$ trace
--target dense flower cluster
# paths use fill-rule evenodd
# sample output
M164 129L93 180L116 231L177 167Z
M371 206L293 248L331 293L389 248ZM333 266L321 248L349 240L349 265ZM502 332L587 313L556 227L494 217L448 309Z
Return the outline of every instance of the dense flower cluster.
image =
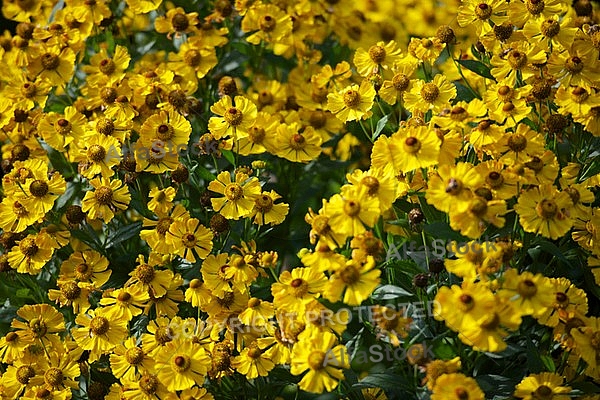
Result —
M19 24L0 38L1 244L0 399L129 399L312 398L310 393L336 392L339 398L534 399L600 398L600 263L600 28L596 7L587 0L471 0L440 2L320 0L299 1L25 0L3 1L2 14ZM374 342L388 351L405 349L402 360L364 356ZM447 251L441 260L428 250L435 239L448 242ZM392 249L417 241L421 249L395 258ZM429 307L425 317L398 302Z

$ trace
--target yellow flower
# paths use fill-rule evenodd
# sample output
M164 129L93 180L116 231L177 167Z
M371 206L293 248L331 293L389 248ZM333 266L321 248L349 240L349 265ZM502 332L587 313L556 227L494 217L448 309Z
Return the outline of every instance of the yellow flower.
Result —
M316 159L321 152L321 145L322 141L320 137L311 126L306 126L301 134L299 131L300 127L298 123L294 122L290 124L280 124L277 128L277 134L274 145L276 150L275 154L292 162L307 162Z
M304 306L313 299L319 297L327 285L327 279L324 273L318 271L312 268L294 268L291 272L287 270L280 274L279 281L271 285L271 291L274 298L273 303L276 308L283 307L300 312L304 311Z
M430 83L422 80L418 80L414 82L410 91L404 95L405 103L405 107L412 112L426 112L431 109L435 113L440 111L449 104L450 100L456 97L456 87L443 75L437 74Z
M491 22L495 25L499 25L507 19L506 14L508 10L508 4L501 0L470 0L462 3L458 10L457 22L459 26L463 27L470 26L474 26L478 36L482 36L492 30Z
M208 190L224 195L224 197L210 199L214 210L218 212L226 218L236 220L242 217L246 217L252 213L256 199L260 196L261 190L259 182L255 176L251 178L247 175L243 173L237 173L234 182L232 182L230 172L224 171L218 175L216 180L211 181L208 186Z
M522 315L532 315L535 319L545 314L550 307L554 304L555 297L553 284L550 279L540 274L536 274L526 271L520 274L514 269L510 269L505 272L503 276L503 283L501 289L497 292L499 296L511 301L515 306L516 310Z
M174 340L166 344L158 354L156 358L156 369L159 380L166 386L169 391L184 390L196 385L202 385L210 365L210 359L207 353L201 345L190 340L181 338Z
M33 275L38 274L45 265L51 258L54 250L51 237L46 233L40 233L35 235L31 234L18 241L16 245L8 252L8 263L11 268L15 269L20 273L27 273Z
M444 374L438 378L432 390L431 399L434 400L460 400L464 399L475 400L485 400L485 395L478 385L475 379L468 377L461 373L451 373L449 374Z
M133 381L137 380L142 371L154 371L154 360L149 357L140 346L136 344L137 341L135 337L129 337L123 344L119 344L113 351L109 358L110 360L111 371L117 379L122 379L126 381Z
M239 356L234 357L231 363L233 368L234 368L240 373L246 376L247 379L254 379L260 376L267 376L269 373L275 366L273 362L263 350L259 348L257 343L253 342L241 352Z
M545 313L537 318L539 322L545 325L554 327L558 325L559 320L567 320L573 316L584 317L588 311L587 296L584 290L578 288L565 278L550 278L551 283L554 285L554 301L551 308Z
M150 189L149 196L151 199L148 203L148 209L158 215L163 214L167 214L169 210L173 207L173 201L176 194L176 190L171 186L160 190L157 186Z
M127 321L131 321L133 317L141 314L143 309L147 304L150 297L148 291L137 285L126 287L110 291L105 291L101 300L100 301L100 305L105 306L105 309L107 318L122 319Z
M174 273L170 270L158 270L152 265L145 263L144 257L140 255L137 260L138 266L129 274L131 277L125 284L125 286L135 285L139 287L150 294L154 297L161 297L165 295L170 285L174 278Z
M353 84L335 93L329 93L327 96L327 104L326 109L332 112L337 118L343 122L365 119L369 118L372 114L371 110L376 92L372 85L368 79L363 79L360 86Z
M212 241L213 237L213 233L207 228L202 225L198 219L194 218L190 218L186 220L174 221L170 227L166 235L166 240L171 242L175 249L175 253L191 263L196 262L196 257L202 259L206 258L212 249L213 245Z
M255 199L255 203L252 212L249 216L249 218L253 218L254 223L258 225L267 225L265 224L276 225L281 224L284 220L289 211L289 204L283 203L274 204L275 201L282 197L273 190L269 192L262 192L262 194Z
M67 106L64 110L64 115L53 112L48 113L43 116L38 125L38 130L45 142L54 149L61 152L75 140L80 139L84 134L84 129L87 119L72 106Z
M147 143L153 143L158 142L162 143L171 150L176 147L175 153L178 153L179 148L187 145L192 129L190 122L180 114L174 111L167 112L163 110L147 118L142 125L140 129L140 140Z
M507 213L507 206L505 200L488 200L482 196L474 195L470 201L466 211L461 212L450 213L450 225L452 229L460 231L461 234L472 239L479 238L485 231L489 225L493 225L499 228L503 227L505 223L505 219L503 215Z
M571 229L573 222L569 215L569 210L573 205L572 201L567 192L559 192L553 185L542 185L538 187L532 187L524 192L519 196L518 203L513 206L519 217L519 222L525 231L535 233L551 239L557 239L563 236Z
M535 65L546 63L546 54L543 49L537 47L529 42L523 41L511 43L511 48L502 59L499 54L495 54L491 60L492 68L491 73L498 82L502 82L510 86L514 86L517 79L517 75L520 74L522 80L527 81L531 78L537 76L539 69Z
M459 162L454 166L444 165L439 168L436 175L431 176L429 182L429 186L426 192L426 201L441 211L454 213L455 212L465 212L469 207L470 203L469 201L473 195L471 191L479 187L484 182L472 164Z
M71 333L78 346L85 350L90 350L90 362L97 360L102 355L110 352L127 337L127 320L121 320L111 319L106 316L105 310L101 309L89 310L87 314L81 314L77 315L75 322L82 327L72 329Z
M532 374L524 378L515 388L514 396L526 400L544 399L545 398L555 400L567 400L571 398L568 394L572 389L568 386L564 386L564 377L556 373L544 372L539 374Z
M75 156L75 161L79 161L81 174L90 180L100 173L105 178L111 177L114 173L112 167L118 165L122 159L121 145L117 139L113 137L97 133L87 138L80 149L79 154Z
M397 46L395 41L393 40L386 43L381 41L370 47L368 51L366 51L361 47L356 50L353 61L359 74L364 77L368 77L373 72L381 74L385 71L390 70L392 66L400 61L401 57L401 50Z
M82 211L87 213L91 219L102 219L106 224L114 218L114 213L118 210L125 210L131 200L131 196L127 187L121 181L117 179L110 181L102 177L91 179L90 183L95 190L86 192L82 202Z
M62 262L60 269L60 278L65 281L70 280L74 281L82 288L98 289L108 281L112 271L109 268L109 260L94 250L85 250L83 251L77 251L70 255L69 258Z
M318 393L329 392L335 389L344 377L342 370L349 368L349 357L345 346L340 344L336 346L337 340L334 334L330 332L325 332L321 333L315 330L315 334L307 337L300 341L295 343L292 350L291 374L298 375L308 371L303 377L299 384L300 389L313 393Z
M17 329L16 333L19 337L22 343L46 346L50 349L59 351L63 347L60 339L58 333L65 331L64 316L53 307L47 304L35 304L33 305L27 305L23 306L17 310L17 316L25 321L22 321L16 318L12 320L11 327Z
M177 53L169 53L169 59L168 64L172 70L189 80L194 82L206 76L210 70L214 68L218 62L216 54L215 48L207 45L202 37L195 36L182 43Z
M437 320L444 320L447 326L454 331L460 332L467 328L476 326L477 322L490 315L494 309L496 301L492 292L482 283L477 283L471 282L464 280L461 287L454 285L450 288L445 286L440 288L435 298L436 306L433 312L434 316Z
M381 271L376 268L375 259L371 256L367 256L366 262L359 262L352 260L348 260L344 266L336 270L331 276L324 294L325 298L332 302L337 302L342 298L343 303L352 306L357 306L367 299L380 282L380 277Z
M342 189L340 194L335 194L328 203L324 204L324 214L329 218L332 230L346 238L355 236L364 232L367 227L373 227L376 223L380 216L379 200L374 197L369 197L366 189L352 185L345 185Z
M249 132L256 120L258 111L256 105L247 98L242 96L235 96L233 103L230 96L224 95L218 102L211 106L210 110L221 117L211 117L208 124L208 128L217 140L231 135L235 141L236 140L249 136Z
M89 84L94 86L98 86L102 84L114 84L119 82L125 77L125 71L129 66L131 58L126 47L118 45L115 48L113 57L109 56L106 49L101 47L99 52L93 55L90 59L90 65L84 65L82 69L89 75L85 78Z
M69 47L61 48L57 46L46 47L42 46L39 50L39 56L33 59L28 65L28 69L29 75L33 78L39 78L47 80L54 86L59 86L64 85L71 80L73 74L75 61L75 52Z
M510 22L518 28L522 28L527 21L536 20L546 20L551 18L556 15L563 15L567 7L559 0L550 0L542 2L539 2L535 0L512 1L508 6L508 15Z
M166 15L157 17L154 24L157 33L167 33L169 38L175 33L175 37L179 37L185 34L196 32L199 21L197 12L186 13L184 9L180 7L176 7L167 11Z
M260 2L248 10L241 22L241 29L245 32L255 32L245 38L248 42L257 45L264 41L270 44L289 44L289 38L291 37L293 25L290 15L280 8L273 4L264 4ZM277 46L275 54L283 54L286 49L284 46Z
M400 172L404 173L418 169L432 166L437 164L441 143L440 139L434 131L425 126L420 126L416 127L410 127L399 130L390 137L390 141L394 142L398 151L394 156L397 161L394 165L398 168Z

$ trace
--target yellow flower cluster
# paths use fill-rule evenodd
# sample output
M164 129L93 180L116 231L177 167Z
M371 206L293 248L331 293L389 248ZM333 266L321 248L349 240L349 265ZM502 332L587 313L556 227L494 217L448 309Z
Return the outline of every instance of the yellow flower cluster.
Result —
M600 278L600 28L597 7L587 0L467 0L446 2L318 0L305 1L228 0L177 2L158 0L12 0L1 3L4 17L18 24L0 38L0 141L1 147L0 292L10 324L0 326L0 399L143 399L275 398L290 389L315 393L338 391L342 398L354 398L358 389L365 398L482 399L486 398L563 399L579 395L577 381L600 382L600 313L597 308ZM531 369L483 371L480 356L491 353L505 368L522 363L510 350L539 350ZM390 351L405 350L406 358L361 364L352 355L365 351L368 342ZM509 390L485 387L485 378L506 373ZM414 304L435 304L425 323L415 311ZM424 250L399 255L398 248L418 239ZM438 239L449 243L440 259L429 250ZM432 341L434 352L426 352L419 341ZM396 307L399 299L410 299L412 307Z

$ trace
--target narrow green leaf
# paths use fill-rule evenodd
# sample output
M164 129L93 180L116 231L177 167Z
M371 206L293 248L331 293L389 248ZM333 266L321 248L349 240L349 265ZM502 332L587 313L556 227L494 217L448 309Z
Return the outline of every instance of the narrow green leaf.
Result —
M456 62L465 68L485 78L490 79L495 81L495 79L492 75L488 66L479 61L473 60L465 60L457 59Z
M140 231L142 226L142 222L138 222L122 226L111 234L106 243L105 248L109 248L113 247L138 235Z
M400 287L388 284L381 286L374 291L371 296L375 300L388 300L395 299L401 297L413 297L414 295L408 291Z
M376 129L373 135L372 139L375 140L381 133L385 127L389 119L389 115L385 115L377 122Z
M235 167L236 166L235 162L235 158L233 152L229 150L222 150L222 153L225 158L229 163Z

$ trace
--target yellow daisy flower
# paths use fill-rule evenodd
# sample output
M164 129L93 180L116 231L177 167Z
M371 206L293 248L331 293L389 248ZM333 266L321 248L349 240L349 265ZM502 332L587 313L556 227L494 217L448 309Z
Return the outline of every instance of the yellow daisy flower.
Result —
M374 88L368 79L363 79L360 85L352 84L337 92L327 94L327 104L326 109L334 114L337 118L343 122L365 119L369 118L372 114L371 110L376 93Z
M214 210L218 212L226 218L236 220L242 217L246 217L252 213L256 199L260 196L261 190L259 182L255 176L251 178L247 175L240 172L235 175L235 181L232 182L230 172L224 171L217 176L216 180L211 181L208 186L208 190L224 195L224 197L215 198L211 198L211 203Z

